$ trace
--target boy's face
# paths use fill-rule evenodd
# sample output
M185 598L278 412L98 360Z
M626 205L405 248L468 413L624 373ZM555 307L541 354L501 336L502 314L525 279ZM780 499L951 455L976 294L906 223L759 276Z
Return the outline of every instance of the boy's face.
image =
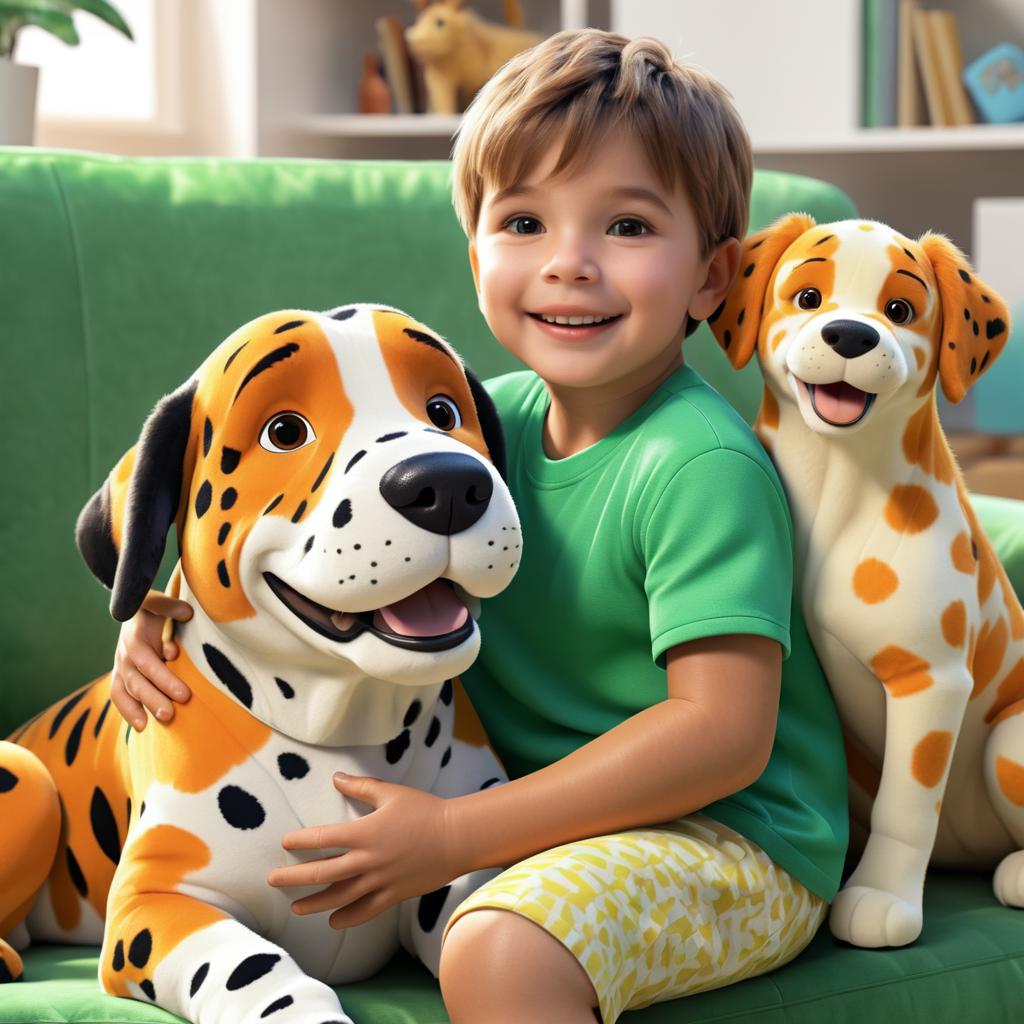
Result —
M557 142L520 186L502 193L486 187L470 255L482 313L499 342L547 382L565 387L596 387L643 377L646 368L656 372L677 357L688 314L704 320L718 305L730 280L709 280L709 265L715 264L715 253L701 259L697 225L689 201L682 189L666 191L637 143L625 133L614 133L601 141L584 170L570 177L549 178L561 147ZM555 317L600 317L604 322L587 325L560 325L549 321Z

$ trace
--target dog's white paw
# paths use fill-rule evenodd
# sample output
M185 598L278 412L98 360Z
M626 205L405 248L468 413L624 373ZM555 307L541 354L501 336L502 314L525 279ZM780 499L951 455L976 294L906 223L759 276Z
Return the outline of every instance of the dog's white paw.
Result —
M1004 906L1024 908L1024 851L1016 851L1006 856L1001 862L997 868L993 878L993 890L996 897Z
M865 886L853 885L841 890L833 903L830 914L830 928L836 938L863 948L895 947L907 945L919 937L923 920L921 907L891 893Z

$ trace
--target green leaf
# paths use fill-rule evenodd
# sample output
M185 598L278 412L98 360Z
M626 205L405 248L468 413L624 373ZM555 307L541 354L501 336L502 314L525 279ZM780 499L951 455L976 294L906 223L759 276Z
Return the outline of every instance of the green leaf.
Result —
M133 35L129 26L118 11L106 0L78 0L68 5L92 14L123 34L130 40L134 39Z
M79 38L70 15L70 4L59 0L0 0L0 20L6 21L10 19L20 22L19 28L26 24L36 25L52 34L69 45L78 45Z

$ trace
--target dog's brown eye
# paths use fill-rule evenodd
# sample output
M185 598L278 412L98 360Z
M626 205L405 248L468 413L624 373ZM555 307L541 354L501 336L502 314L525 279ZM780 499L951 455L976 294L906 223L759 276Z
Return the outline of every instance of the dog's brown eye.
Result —
M884 309L884 313L889 320L898 325L903 325L912 321L914 317L915 313L913 306L908 301L901 299L893 299L888 302Z
M264 426L259 440L262 447L273 452L285 452L296 451L315 440L315 435L309 422L299 414L291 412L275 414Z
M444 431L451 431L462 425L462 419L458 407L452 399L445 395L439 394L429 399L426 406L428 416L433 424Z
M796 294L796 303L799 308L807 310L814 310L819 308L822 303L822 297L820 292L814 288L805 288Z

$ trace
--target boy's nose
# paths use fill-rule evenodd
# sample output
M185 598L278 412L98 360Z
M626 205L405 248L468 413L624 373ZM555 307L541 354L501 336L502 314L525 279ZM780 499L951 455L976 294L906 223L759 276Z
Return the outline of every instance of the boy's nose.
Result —
M596 262L579 243L568 243L555 247L543 269L543 276L550 281L594 281L599 275L599 270Z

